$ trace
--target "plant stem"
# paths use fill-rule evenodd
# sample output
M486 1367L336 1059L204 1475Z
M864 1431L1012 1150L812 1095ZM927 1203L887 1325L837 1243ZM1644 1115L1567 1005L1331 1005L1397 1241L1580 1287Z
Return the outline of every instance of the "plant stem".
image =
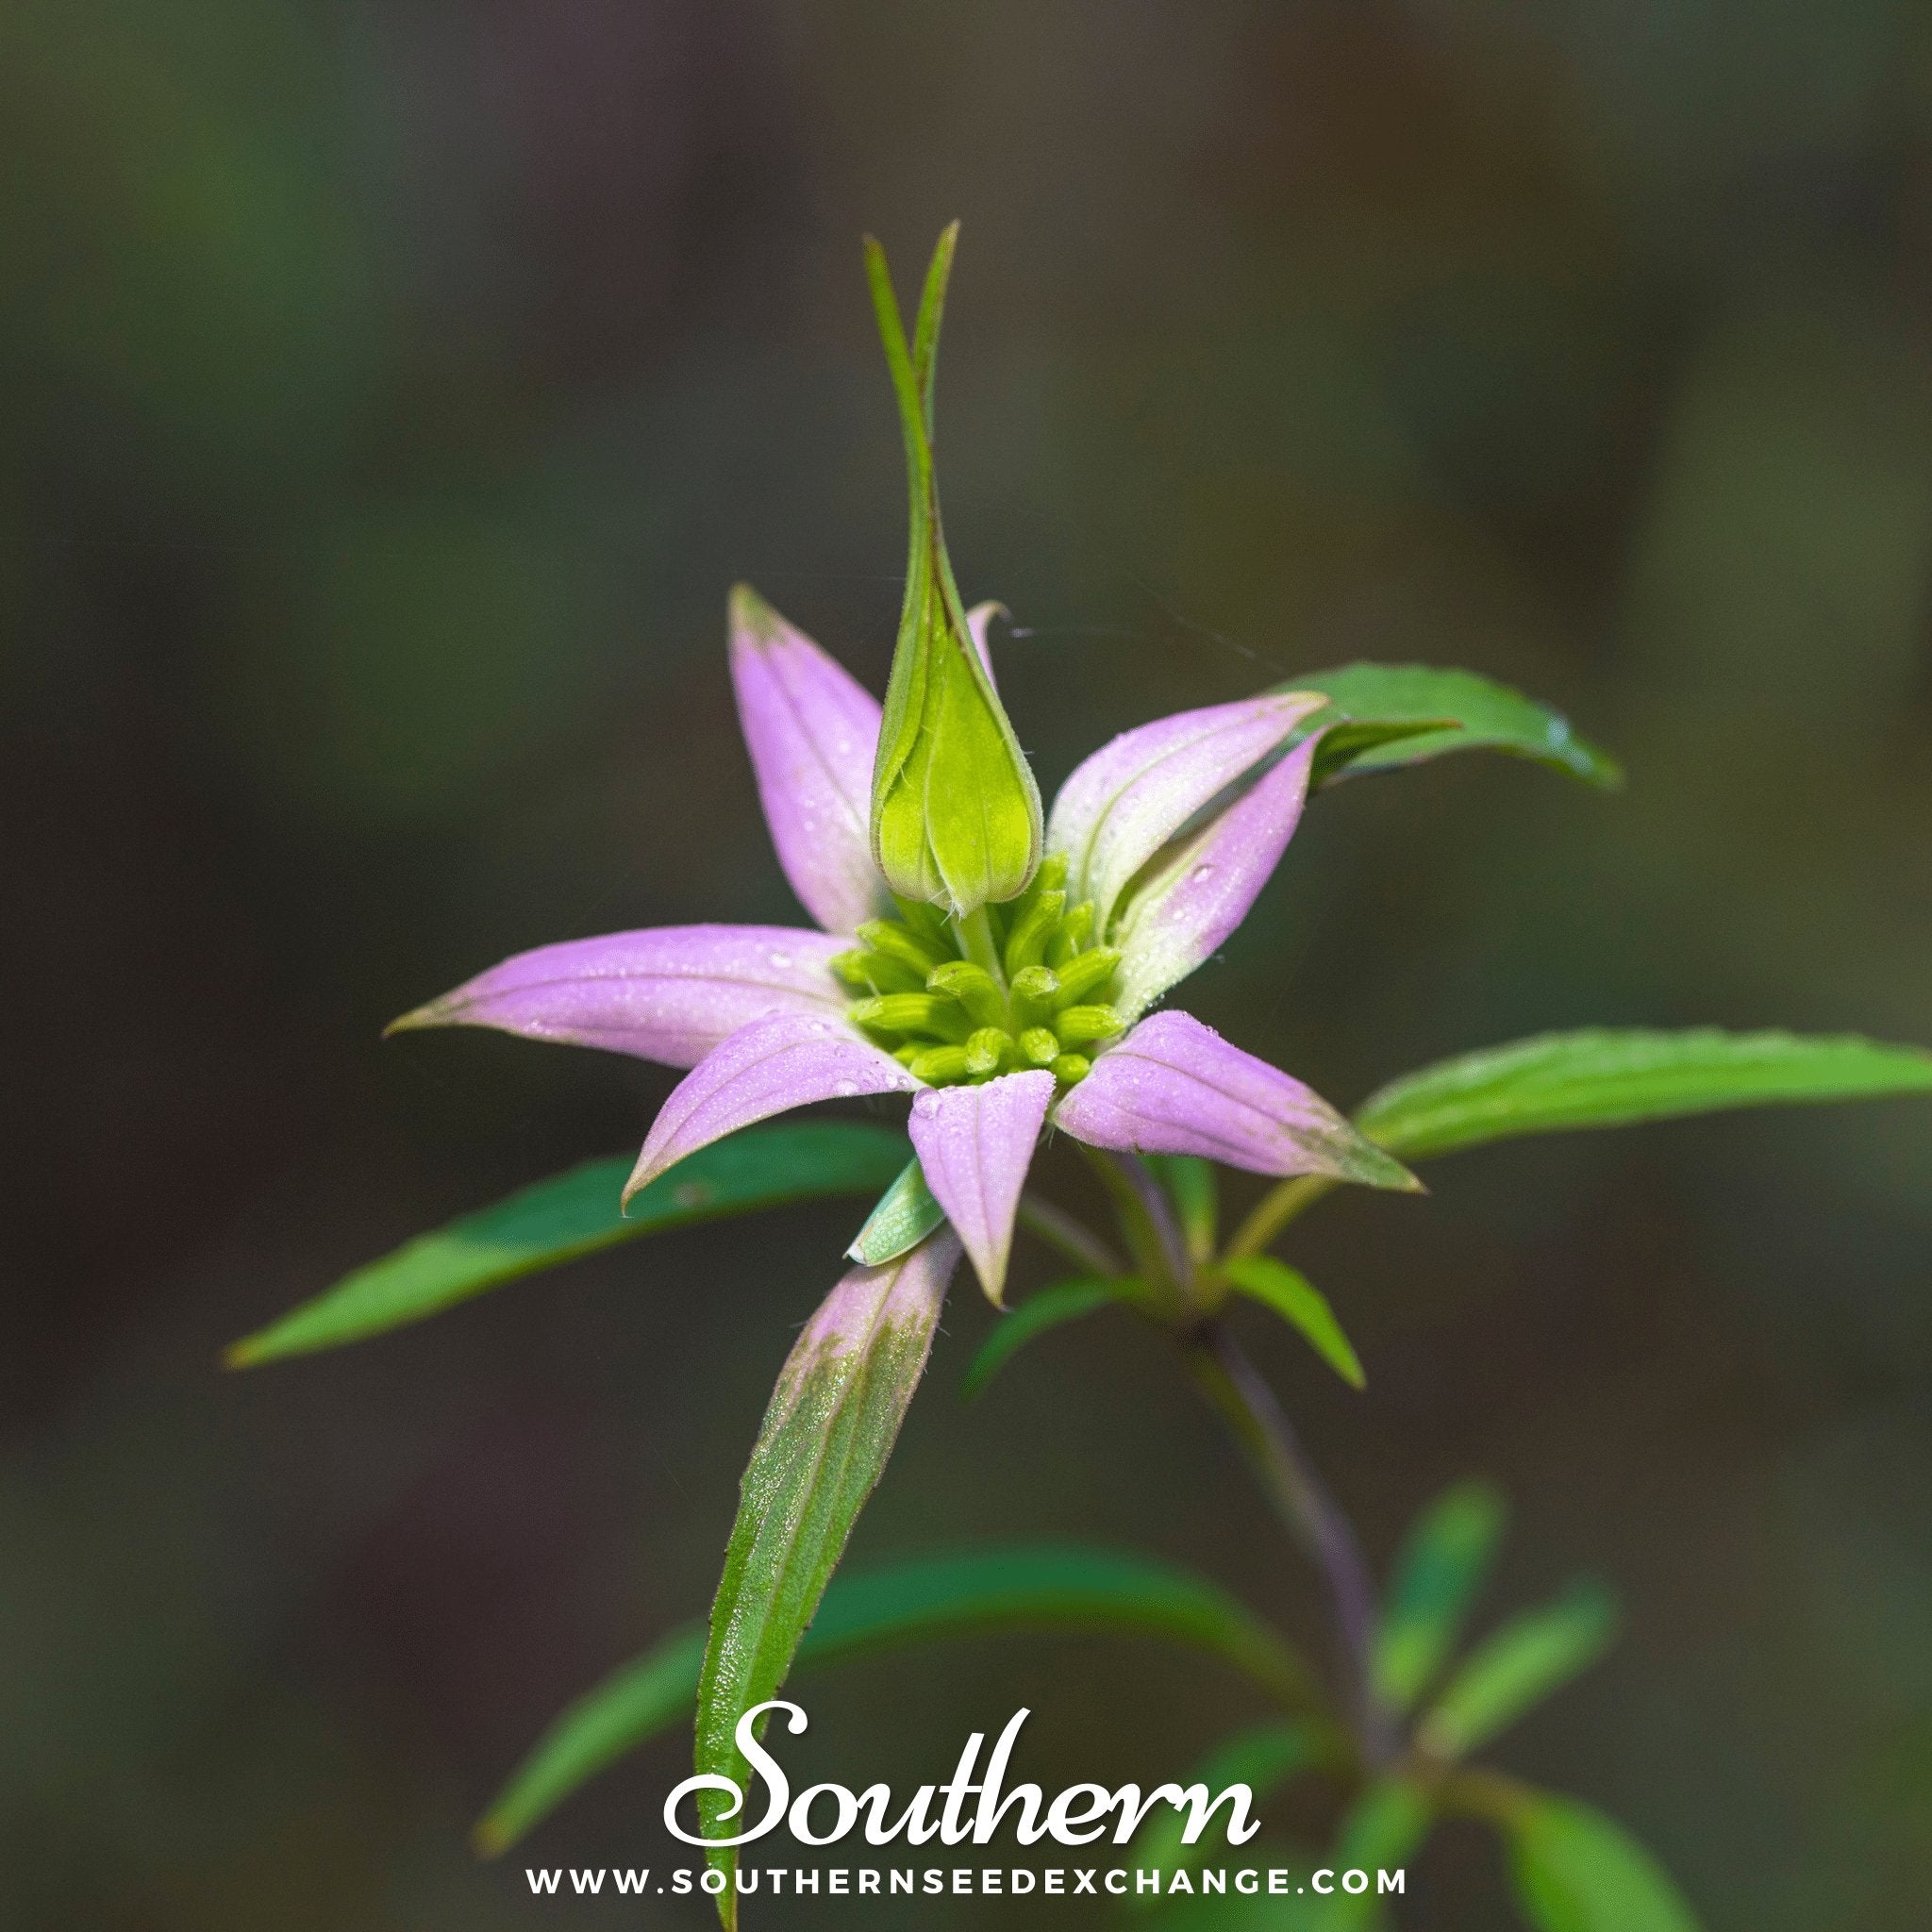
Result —
M1108 1244L1075 1217L1050 1201L1029 1191L1022 1194L1018 1209L1018 1221L1034 1234L1085 1268L1104 1277L1114 1278L1127 1274L1127 1267Z
M1007 983L999 946L994 939L989 908L982 905L970 913L956 916L953 922L964 957L980 966L991 976L996 986L1004 989Z
M1191 1290L1191 1272L1163 1195L1142 1162L1075 1143L1108 1191L1118 1215L1121 1231L1161 1315L1172 1324L1189 1324L1196 1313Z
M1307 1174L1288 1178L1274 1187L1246 1217L1227 1245L1224 1257L1229 1261L1258 1254L1285 1225L1339 1184L1327 1175Z
M1222 1322L1209 1319L1182 1345L1186 1362L1198 1386L1227 1424L1277 1514L1321 1572L1328 1592L1347 1667L1348 1697L1359 1747L1370 1765L1386 1764L1394 1752L1393 1726L1373 1688L1372 1650L1377 1612L1369 1570L1351 1524L1308 1459L1273 1391Z

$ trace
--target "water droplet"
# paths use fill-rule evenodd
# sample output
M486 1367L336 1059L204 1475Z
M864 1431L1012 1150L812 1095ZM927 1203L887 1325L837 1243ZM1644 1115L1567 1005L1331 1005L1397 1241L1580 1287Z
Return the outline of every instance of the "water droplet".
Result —
M1203 883L1213 875L1216 867L1211 863L1204 863L1194 868L1191 874L1191 882L1198 884Z
M833 1091L836 1096L843 1098L856 1097L859 1091L858 1084L854 1079L841 1079L834 1084Z
M791 954L781 951L774 951L769 956L769 963L773 968L781 970L790 968L793 963L793 958Z

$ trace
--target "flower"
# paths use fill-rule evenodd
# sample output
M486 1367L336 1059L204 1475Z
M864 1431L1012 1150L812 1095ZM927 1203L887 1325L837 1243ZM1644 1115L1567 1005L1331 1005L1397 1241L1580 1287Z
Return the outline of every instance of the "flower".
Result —
M1301 815L1320 730L1302 729L1327 700L1312 692L1272 693L1170 716L1124 733L1082 762L1061 789L1045 824L1043 858L1021 894L962 916L890 893L873 855L869 817L881 706L832 658L742 585L730 599L730 663L746 745L781 867L818 929L716 924L659 927L556 944L519 954L395 1023L396 1029L462 1024L619 1052L689 1070L650 1127L625 1198L713 1140L817 1100L910 1093L909 1133L925 1178L993 1301L1000 1299L1019 1199L1035 1147L1049 1124L1093 1147L1127 1154L1191 1154L1268 1175L1324 1174L1382 1187L1413 1188L1413 1178L1310 1090L1179 1009L1149 1010L1234 932L1274 868ZM991 682L987 605L968 617L972 643Z

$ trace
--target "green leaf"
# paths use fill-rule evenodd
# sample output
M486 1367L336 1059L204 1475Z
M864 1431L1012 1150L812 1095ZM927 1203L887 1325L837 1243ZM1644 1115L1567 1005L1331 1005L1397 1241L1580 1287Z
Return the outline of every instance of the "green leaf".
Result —
M1531 1801L1512 1810L1508 1823L1513 1885L1526 1919L1541 1932L1700 1932L1697 1917L1657 1861L1609 1817L1574 1800L1537 1792Z
M1537 1037L1457 1057L1400 1078L1373 1096L1357 1114L1357 1124L1374 1142L1404 1158L1430 1156L1528 1133L1610 1125L1754 1105L1824 1101L1932 1091L1932 1054L1851 1036L1801 1037L1783 1032L1735 1034L1714 1029L1677 1031L1592 1029Z
M509 1847L590 1778L691 1714L707 1644L707 1628L695 1624L670 1634L650 1652L625 1665L566 1708L552 1724L514 1773L473 1833L477 1850L492 1857Z
M619 1211L620 1194L633 1164L632 1157L591 1162L524 1189L493 1207L470 1214L350 1274L332 1288L229 1348L224 1359L232 1367L248 1366L351 1342L430 1316L489 1289L640 1236L813 1198L870 1191L886 1184L906 1158L904 1134L881 1125L844 1121L751 1127L697 1152L633 1196L627 1217Z
M1177 1566L1136 1555L1077 1545L1046 1544L1002 1547L904 1562L832 1581L797 1653L797 1670L938 1638L1018 1629L1111 1633L1153 1638L1210 1655L1236 1667L1286 1705L1305 1708L1315 1699L1310 1674L1279 1635L1215 1584ZM706 1633L694 1627L674 1633L644 1657L622 1668L562 1713L518 1768L476 1830L477 1845L491 1856L508 1847L590 1777L689 1715L696 1694Z
M1319 720L1307 729L1321 732L1321 740L1311 763L1308 789L1311 794L1344 775L1370 754L1387 746L1424 736L1461 730L1457 720L1448 718L1367 723L1343 722L1323 724ZM1332 710L1324 715L1332 720L1337 714Z
M1001 1317L965 1373L961 1382L961 1400L973 1400L1004 1364L1024 1345L1052 1329L1092 1313L1122 1297L1120 1287L1098 1276L1073 1280L1041 1290Z
M1324 1932L1385 1923L1386 1902L1377 1890L1379 1872L1400 1869L1425 1840L1434 1820L1427 1797L1413 1783L1391 1775L1369 1787L1345 1814L1328 1861L1337 1890L1328 1895L1318 1922ZM1341 1874L1358 1869L1371 1874L1367 1890L1350 1895L1340 1885Z
M1473 1481L1457 1485L1433 1503L1412 1526L1400 1556L1376 1636L1372 1664L1376 1690L1383 1703L1397 1711L1408 1709L1440 1670L1454 1646L1496 1552L1507 1515L1502 1496L1489 1484Z
M958 1243L948 1230L885 1268L857 1268L840 1281L807 1325L781 1373L741 1486L741 1503L714 1604L698 1696L695 1763L699 1774L721 1776L744 1789L748 1770L734 1735L741 1715L773 1696L784 1680L859 1512L883 1472L930 1348L947 1283L959 1256ZM708 1848L707 1860L728 1875L719 1910L727 1927L735 1924L735 1848ZM699 1814L708 1831L724 1809L722 1790L700 1793Z
M1613 1598L1598 1585L1581 1583L1557 1602L1516 1617L1495 1632L1466 1658L1417 1729L1418 1741L1434 1756L1454 1759L1480 1747L1521 1715L1542 1701L1598 1658L1615 1635L1616 1609Z
M919 1160L915 1155L889 1187L846 1252L850 1258L871 1265L882 1265L911 1250L945 1219L944 1211L926 1185Z
M1352 729L1361 748L1328 777L1398 769L1457 751L1491 750L1537 760L1604 789L1622 783L1621 768L1607 755L1575 735L1562 715L1506 686L1461 669L1358 663L1291 678L1278 689L1324 691L1349 724L1327 726L1337 753L1351 746L1342 730ZM1328 713L1317 713L1308 728L1321 729ZM1379 741L1362 727L1386 727Z
M1244 1294L1269 1307L1296 1328L1328 1365L1348 1384L1358 1390L1365 1387L1365 1376L1358 1357L1324 1296L1299 1272L1266 1255L1254 1255L1227 1262L1223 1273Z
M1225 1740L1197 1764L1181 1782L1185 1786L1205 1785L1211 1799L1232 1785L1246 1784L1257 1807L1286 1781L1321 1759L1324 1744L1318 1729L1307 1724L1275 1722L1250 1727ZM1226 1820L1225 1811L1216 1811L1213 1822L1192 1846L1183 1841L1190 1816L1178 1807L1154 1810L1135 1840L1136 1870L1194 1870L1218 1849ZM1152 1894L1140 1894L1136 1903L1152 1904Z

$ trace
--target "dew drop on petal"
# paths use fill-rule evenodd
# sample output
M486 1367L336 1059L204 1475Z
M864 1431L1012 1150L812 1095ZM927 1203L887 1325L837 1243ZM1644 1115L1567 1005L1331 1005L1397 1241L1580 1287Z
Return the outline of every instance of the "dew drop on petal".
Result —
M835 1096L843 1098L856 1097L859 1092L858 1083L850 1079L842 1079L836 1082L833 1089Z
M1199 884L1204 883L1213 875L1216 867L1211 863L1205 863L1195 867L1190 875L1191 883Z
M769 963L773 968L780 970L789 969L793 963L793 958L789 952L774 951L768 956Z

